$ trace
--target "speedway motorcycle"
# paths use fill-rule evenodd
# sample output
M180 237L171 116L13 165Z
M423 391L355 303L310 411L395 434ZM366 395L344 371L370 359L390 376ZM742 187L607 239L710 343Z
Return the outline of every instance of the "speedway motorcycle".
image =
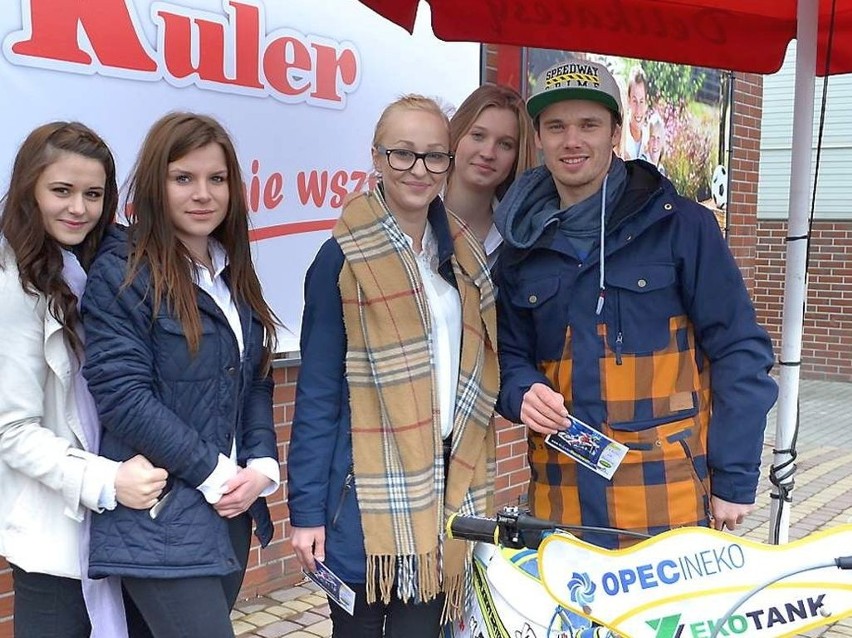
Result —
M845 570L852 569L852 547L852 525L842 525L781 546L764 544L706 528L682 528L646 539L624 550L606 550L584 542L571 532L602 530L561 526L532 517L512 506L492 518L453 516L447 523L448 536L475 541L472 592L461 619L445 627L444 638L711 638L737 636L768 638L797 635L852 615L852 576Z

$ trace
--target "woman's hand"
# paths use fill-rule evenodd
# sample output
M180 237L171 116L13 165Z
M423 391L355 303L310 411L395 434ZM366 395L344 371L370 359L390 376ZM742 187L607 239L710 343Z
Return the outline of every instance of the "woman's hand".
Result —
M169 474L163 469L155 467L143 455L137 455L121 463L116 474L115 483L116 499L120 504L133 509L148 509L154 505L165 486Z
M324 550L325 536L325 527L314 527L304 528L292 527L291 542L297 559L300 564L306 571L312 572L316 571L315 558L321 561L325 560Z
M226 483L223 495L213 506L221 517L233 518L245 512L265 489L272 484L272 479L250 468L239 468L237 474Z

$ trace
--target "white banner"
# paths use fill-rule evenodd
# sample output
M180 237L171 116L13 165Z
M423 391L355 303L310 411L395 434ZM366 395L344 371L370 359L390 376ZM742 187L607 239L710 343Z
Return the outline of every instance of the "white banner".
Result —
M231 131L241 160L253 231L255 260L267 299L289 330L281 339L281 352L297 350L304 273L318 248L327 237L346 193L364 188L370 169L369 149L376 120L385 105L403 93L415 92L440 98L447 106L456 105L480 83L479 44L441 42L432 36L425 2L413 37L354 0L178 0L171 2L144 0L4 0L0 20L0 101L3 125L0 129L0 187L5 192L16 150L32 128L52 120L80 120L104 136L116 155L120 184L128 174L149 125L169 111L186 110L213 115Z

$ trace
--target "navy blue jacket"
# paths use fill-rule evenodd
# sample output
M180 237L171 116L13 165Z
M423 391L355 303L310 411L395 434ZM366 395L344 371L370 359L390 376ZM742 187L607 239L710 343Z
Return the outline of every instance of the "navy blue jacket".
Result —
M240 314L244 343L243 360L228 321L211 297L196 287L203 336L197 353L191 355L181 324L163 303L155 316L149 293L150 276L145 266L125 289L129 245L125 228L111 227L90 271L81 309L86 336L85 375L104 429L100 453L110 459L125 460L139 453L169 472L169 497L156 520L145 510L135 510L120 506L92 518L89 574L94 577L110 575L163 578L225 575L239 569L226 524L197 488L216 467L219 452L229 457L234 436L240 466L250 458L278 457L272 412L272 376L261 376L264 336L262 324L247 304L235 300ZM261 544L266 545L272 537L271 519L264 499L258 499L250 509Z
M768 373L773 364L772 344L765 330L759 326L743 279L711 211L678 195L671 183L646 161L627 162L628 183L608 225L605 246L605 303L599 317L595 313L599 295L600 258L597 246L584 258L552 222L530 248L520 248L505 240L495 278L499 287L498 324L501 384L498 412L518 423L524 394L534 382L557 386L553 378L561 374L573 415L596 427L605 424L618 432L635 433L693 417L700 402L689 395L682 406L669 401L670 388L652 378L662 359L687 350L687 330L678 328L673 319L686 316L695 337L694 381L708 369L712 403L706 458L696 470L702 479L710 471L713 495L734 503L753 503L759 475L759 462L767 413L777 397L777 386ZM536 169L532 169L513 184L496 213L496 223L504 237L511 220L528 216ZM593 501L605 504L607 482L588 472L595 489ZM562 480L553 473L545 480L558 485ZM592 525L612 524L604 519L582 522Z
M326 565L346 582L365 583L366 558L360 512L352 472L351 424L348 387L345 370L347 344L338 279L345 257L334 238L325 241L305 277L305 306L302 321L300 344L302 360L296 393L295 410L288 456L288 502L291 524L295 527L325 527ZM439 273L452 285L456 286L450 262L453 246L443 205L437 198L430 207L429 220L438 243Z

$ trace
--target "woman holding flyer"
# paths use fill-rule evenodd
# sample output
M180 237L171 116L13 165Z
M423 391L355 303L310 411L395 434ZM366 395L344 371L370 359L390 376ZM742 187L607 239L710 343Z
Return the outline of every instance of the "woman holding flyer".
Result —
M331 238L322 246L305 278L306 301L301 334L302 359L288 462L290 510L293 546L300 564L317 579L328 580L328 569L354 591L353 617L336 604L331 606L334 638L377 637L436 638L442 618L455 617L464 599L465 571L471 567L468 544L443 537L444 521L452 512L490 513L495 449L492 413L498 388L494 296L480 242L452 215L448 215L439 196L452 163L448 119L433 100L410 94L385 108L375 129L371 154L379 180L373 191L349 197Z

